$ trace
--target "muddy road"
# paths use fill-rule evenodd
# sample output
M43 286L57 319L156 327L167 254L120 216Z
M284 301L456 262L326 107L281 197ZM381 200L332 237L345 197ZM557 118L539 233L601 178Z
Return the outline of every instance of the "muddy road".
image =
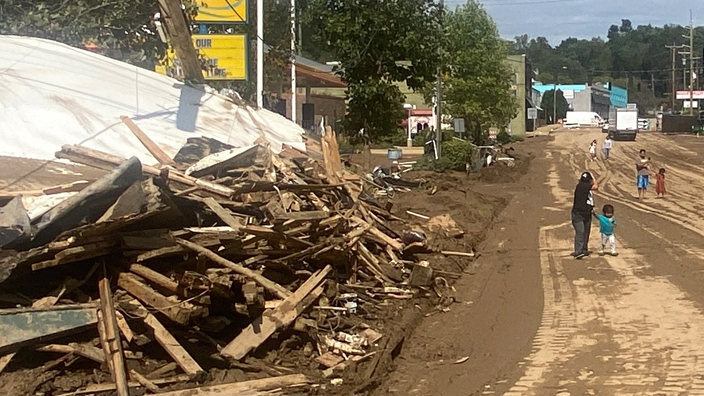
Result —
M610 160L588 160L588 143L593 139L604 140L599 130L556 131L545 144L543 155L534 159L529 173L506 193L512 198L481 246L482 256L457 285L459 301L449 313L426 318L405 346L396 362L396 370L377 394L419 395L561 395L704 395L704 211L701 204L704 187L704 140L691 136L666 136L654 133L642 133L636 142L615 142ZM569 215L574 187L581 171L589 170L599 179L600 191L594 194L597 209L609 202L616 208L618 257L593 255L580 261L571 257L573 231ZM668 196L656 199L653 184L645 200L636 200L634 159L641 148L648 150L654 164L653 169L666 167ZM598 225L593 221L590 250L598 251L599 241Z

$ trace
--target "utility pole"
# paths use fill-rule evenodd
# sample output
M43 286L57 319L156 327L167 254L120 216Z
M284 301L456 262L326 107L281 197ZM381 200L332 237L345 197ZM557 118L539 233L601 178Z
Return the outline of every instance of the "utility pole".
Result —
M689 55L690 64L689 71L690 76L689 95L689 114L692 115L693 113L693 25L692 10L690 8L690 11L689 36L682 36L689 39L689 45L684 45L684 47L688 47L689 51L684 52L680 52L680 54L685 55ZM686 76L687 70L684 66L684 77L685 85L684 89L687 90L686 80Z
M264 82L264 63L263 59L264 55L264 42L263 38L264 34L264 11L263 0L256 0L257 4L256 3L257 20L256 57L256 100L257 108L261 109L263 106Z
M291 98L291 121L296 123L297 119L297 92L296 69L296 5L295 0L291 0L291 25L290 29L291 35L291 90L292 93Z
M444 0L439 0L440 12L440 20L439 27L441 36L441 44L438 50L438 56L439 58L437 75L436 96L436 148L437 158L440 158L441 154L442 132L442 85L443 57L444 31L443 23L444 15Z
M684 46L679 46L674 44L671 46L666 46L666 48L670 49L672 57L672 65L671 88L671 111L675 111L676 97L676 60L677 50Z
M553 108L552 119L552 123L555 124L557 123L556 118L556 95L557 87L556 89L557 81L557 77L558 75L556 71L554 74L554 78L553 97Z
M190 33L190 29L187 23L179 0L158 0L162 12L163 18L167 28L171 43L181 64L181 67L184 73L184 81L200 84L205 84L205 80L203 76L201 67Z

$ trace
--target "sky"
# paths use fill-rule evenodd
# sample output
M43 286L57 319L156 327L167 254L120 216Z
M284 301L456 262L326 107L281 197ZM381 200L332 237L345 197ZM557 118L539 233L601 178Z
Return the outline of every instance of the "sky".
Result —
M658 27L667 24L689 25L689 10L692 9L694 26L704 25L704 1L700 0L480 0L497 25L502 38L510 39L523 34L528 34L530 38L541 36L547 37L551 45L556 46L566 37L586 38L599 37L606 38L607 29L613 24L620 25L622 19L630 19L634 26L651 24ZM453 8L459 4L464 4L467 0L445 0L445 5Z

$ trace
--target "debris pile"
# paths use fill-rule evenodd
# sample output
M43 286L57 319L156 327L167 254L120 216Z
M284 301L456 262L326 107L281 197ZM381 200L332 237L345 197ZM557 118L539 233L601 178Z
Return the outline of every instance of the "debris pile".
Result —
M329 377L358 362L374 358L385 335L363 322L365 317L372 317L383 299L410 299L420 291L432 294L438 280L427 262L415 262L411 253L425 250L423 231L410 229L374 197L378 186L343 170L333 134L329 130L320 145L321 158L289 148L275 155L264 143L238 149L207 138L194 138L171 160L145 137L144 144L161 163L156 167L144 165L136 158L127 159L77 146L64 146L57 157L108 171L102 179L42 190L32 200L18 195L0 210L0 357L0 389L11 395L8 365L37 374L17 394L74 395L116 391L118 395L160 393L171 395L212 394L265 394L260 392L314 382L311 377L278 364L275 355L265 364L252 358L293 343L323 377ZM238 369L239 378L222 378L216 386L217 369ZM86 376L76 381L65 380L71 365ZM447 228L443 220L432 227ZM28 366L22 355L35 362Z

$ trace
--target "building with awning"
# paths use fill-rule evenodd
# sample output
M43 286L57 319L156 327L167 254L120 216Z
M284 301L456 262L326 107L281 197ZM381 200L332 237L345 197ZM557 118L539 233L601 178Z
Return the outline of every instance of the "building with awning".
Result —
M513 73L513 78L511 88L511 95L515 98L518 105L518 113L508 125L508 133L512 135L520 136L524 135L526 131L533 131L537 126L537 120L531 117L532 113L529 109L536 109L538 104L534 103L533 72L532 66L524 54L522 55L509 55L506 60Z

